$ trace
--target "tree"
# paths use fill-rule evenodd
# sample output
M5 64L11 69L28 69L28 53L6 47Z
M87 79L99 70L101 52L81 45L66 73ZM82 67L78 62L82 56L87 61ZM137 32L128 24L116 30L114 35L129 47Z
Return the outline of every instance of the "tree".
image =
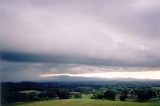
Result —
M128 93L128 91L127 90L123 90L120 95L119 98L121 101L125 101L127 97Z
M57 90L57 95L59 98L60 99L69 99L70 97L71 96L69 91L67 90Z
M137 89L139 90L135 90L135 94L136 94L138 102L139 101L146 101L152 98L157 96L155 91L152 89Z
M125 101L127 97L126 95L122 94L120 94L119 98L121 101Z
M113 100L114 102L116 94L114 91L110 90L106 90L104 93L104 99Z

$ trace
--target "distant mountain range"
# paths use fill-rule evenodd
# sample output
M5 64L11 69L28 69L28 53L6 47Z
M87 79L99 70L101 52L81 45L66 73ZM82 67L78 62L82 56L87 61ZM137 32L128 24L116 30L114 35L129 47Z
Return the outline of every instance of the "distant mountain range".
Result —
M64 75L61 76L57 76L51 77L47 79L41 81L73 81L71 82L78 81L160 81L156 79L157 80L151 79L141 79L127 78L104 78L90 77L72 77Z

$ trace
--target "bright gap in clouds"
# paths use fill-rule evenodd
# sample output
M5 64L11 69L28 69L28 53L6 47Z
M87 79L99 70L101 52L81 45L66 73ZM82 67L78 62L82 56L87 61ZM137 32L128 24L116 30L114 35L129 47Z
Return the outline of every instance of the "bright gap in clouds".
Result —
M61 74L41 74L40 77L46 78L58 76L63 76L78 77L91 77L102 78L106 79L104 78L127 78L142 79L160 79L160 71L142 71L138 72L107 72L95 73L91 73L75 74L71 74L67 73Z

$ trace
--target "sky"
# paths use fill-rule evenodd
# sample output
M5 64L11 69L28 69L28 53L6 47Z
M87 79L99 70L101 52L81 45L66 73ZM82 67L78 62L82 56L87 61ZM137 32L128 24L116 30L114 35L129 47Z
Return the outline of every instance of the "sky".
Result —
M65 76L72 77L103 78L101 79L124 78L149 79L159 79L160 73L160 29L160 1L156 0L13 0L0 0L0 69L1 81L19 81L56 80L57 77Z

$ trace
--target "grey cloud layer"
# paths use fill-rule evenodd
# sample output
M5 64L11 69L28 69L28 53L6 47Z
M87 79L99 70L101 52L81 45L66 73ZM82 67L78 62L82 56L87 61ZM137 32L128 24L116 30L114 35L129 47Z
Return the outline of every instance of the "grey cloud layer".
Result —
M116 0L111 1L109 0L104 0L100 1L96 0L90 1L91 0L83 1L78 0L76 1L59 1L55 0L53 1L49 0L45 1L41 0L35 1L30 0L26 1L18 1L12 2L14 1L1 1L0 6L0 11L1 15L0 20L1 24L0 35L1 40L0 43L0 47L2 50L6 50L23 52L50 55L78 56L90 58L105 59L110 59L114 61L118 61L132 64L136 63L143 64L154 64L159 62L160 45L159 41L160 27L160 10L159 6L160 2L155 0L151 1L152 0L126 0L122 0L121 2Z
M12 74L13 74L17 70L30 70L30 65L36 63L44 64L43 67L36 67L37 73L44 73L40 70L50 70L52 66L56 67L57 73L61 70L71 70L67 64L81 65L94 65L100 68L100 65L106 66L137 67L159 67L160 65L160 20L160 1L156 0L82 0L16 0L12 1L6 0L0 0L0 47L2 64L1 73L3 69L3 74L9 73L11 71L4 72L4 70L12 70L12 68L7 67L8 65L14 68ZM64 69L57 69L58 65L62 65ZM10 54L6 56L7 52Z

